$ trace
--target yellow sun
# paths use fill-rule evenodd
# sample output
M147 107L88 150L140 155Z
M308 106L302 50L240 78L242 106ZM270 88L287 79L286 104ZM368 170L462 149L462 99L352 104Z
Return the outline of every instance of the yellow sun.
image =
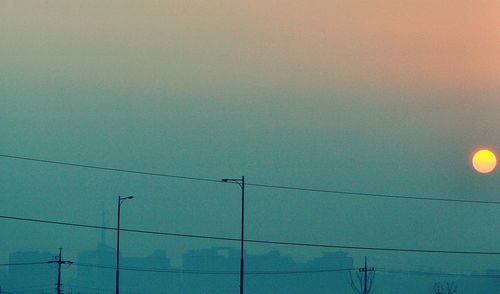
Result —
M475 170L480 173L485 174L492 172L495 169L497 162L495 154L491 151L486 149L484 149L477 151L473 156L472 160L472 164Z

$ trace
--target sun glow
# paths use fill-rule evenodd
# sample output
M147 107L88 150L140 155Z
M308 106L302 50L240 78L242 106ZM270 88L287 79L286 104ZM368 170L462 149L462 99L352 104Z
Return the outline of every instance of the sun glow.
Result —
M477 151L473 156L472 160L472 164L475 170L480 173L485 174L492 172L496 167L497 163L497 160L495 155L492 151L485 149L484 149Z

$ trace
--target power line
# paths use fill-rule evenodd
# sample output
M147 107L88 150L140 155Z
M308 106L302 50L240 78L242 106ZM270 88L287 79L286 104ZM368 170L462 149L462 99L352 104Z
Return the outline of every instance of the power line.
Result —
M162 273L191 274L195 274L218 275L230 275L239 274L239 272L229 271L214 271L192 270L183 270L169 269L151 268L129 267L120 266L120 270L126 271L147 272ZM94 264L80 263L76 263L73 265L77 266L97 268L108 269L112 270L116 268L115 266L107 265Z
M2 289L3 292L8 291L8 292L13 291L28 291L47 290L53 290L52 285L40 285L38 286L32 286L22 287L12 288Z
M308 247L323 248L348 249L355 250L381 251L415 253L426 253L449 254L476 255L500 255L500 252L486 251L469 251L447 250L422 249L406 248L384 247L359 246L343 245L296 242L249 239L243 240L248 243L261 244L281 245L286 246ZM238 238L221 237L217 236L188 234L167 232L133 229L126 229L119 229L126 232L145 234L179 237L214 240L240 242L242 240ZM47 224L67 226L84 228L112 230L116 231L117 228L101 226L76 223L29 218L12 216L0 215L0 219L7 219L11 220L31 222Z
M171 174L158 173L142 171L125 169L108 167L102 166L82 164L68 162L49 160L34 158L0 154L0 158L1 157L12 159L22 160L49 164L75 167L108 171L126 173L142 175L148 176L163 177L174 178L179 179L196 181L215 182L219 183L221 181L219 180L205 178L184 176Z
M230 271L188 270L184 269L180 270L172 269L150 268L136 267L131 267L121 266L119 270L130 271L145 272L166 273L189 274L197 274L220 275L237 275L240 273L237 271ZM297 274L329 273L333 272L352 271L358 269L352 268L347 268L345 269L330 269L308 270L300 270L278 271L250 271L244 274L251 275L274 275ZM113 270L117 268L113 265L107 265L72 262L70 264L77 266L109 269ZM36 262L18 263L0 264L0 266L15 266L38 265L53 263L52 261L48 262Z
M294 186L279 185L252 183L245 183L245 185L250 186L265 188L277 189L330 194L334 194L343 197L353 197L357 196L362 197L383 198L390 199L411 200L430 201L479 204L487 204L500 205L500 201L478 200L474 200L437 197L439 198L400 195L394 194L372 193L326 189L311 188ZM109 167L96 165L83 164L35 158L4 154L0 154L0 157L11 159L58 165L69 166L73 167L93 169L105 171L118 172L148 176L163 177L185 180L221 183L221 181L217 179L194 177L171 174L159 173L135 170Z
M500 278L500 275L490 274L474 274L466 273L444 272L437 272L417 270L389 269L390 268L376 268L377 272L381 272L391 274L399 274L414 275L431 276L454 277L477 278ZM190 270L182 269L183 270L170 269L137 267L128 267L124 266L119 268L124 271L148 272L159 273L188 274L221 275L238 275L239 271L226 271L204 270ZM278 275L301 274L330 273L337 272L356 271L360 269L356 268L341 268L338 269L299 270L277 271L247 271L244 275ZM76 266L109 269L114 270L115 266L111 265L107 265L83 263L71 263ZM0 266L15 266L48 264L50 262L28 262L26 263L20 263L0 264Z
M66 287L70 289L70 290L74 289L78 289L91 290L97 291L97 293L106 292L110 292L114 293L115 291L115 289L108 289L93 287L76 285L74 284L66 284ZM124 289L120 289L120 292L123 293L132 293L137 294L135 293L140 293L142 292L131 290L125 290L127 289L126 287L124 291ZM165 293L163 292L147 292L150 293ZM129 289L134 289L132 288L127 288Z
M390 274L400 274L413 275L430 276L453 277L476 278L489 278L500 279L500 275L488 274L469 274L463 273L441 272L434 272L414 270L405 270L391 269L377 268L377 272L382 272Z
M292 271L294 270L286 271L279 271L273 272L269 271L253 272L247 272L244 274L249 275L279 275L300 274L306 274L325 273L340 272L355 271L359 269L353 268L347 268L345 269L330 269L310 270L298 270Z
M120 270L129 271L146 272L163 273L186 274L193 274L216 275L239 275L239 271L226 271L204 270L188 270L184 269L180 270L172 269L150 268L134 267L120 267ZM299 270L277 271L251 271L245 272L245 275L279 275L300 274L304 274L327 273L336 272L353 271L359 269L353 268L345 268L341 269L330 269L308 270ZM82 263L74 263L74 265L78 266L99 268L108 269L115 269L115 266L107 265L94 264Z
M392 194L370 193L357 192L351 191L334 190L322 189L308 188L288 186L275 185L263 184L249 183L245 185L260 187L301 191L310 192L325 193L336 194L347 197L352 196L372 197L379 198L397 199L416 200L432 201L447 202L464 203L485 204L491 204L500 205L500 201L475 200L444 198L419 197L417 196L408 196Z
M40 265L49 263L47 262L26 262L24 263L4 263L0 264L0 266L18 266L35 265Z
M100 292L114 292L115 290L99 288L95 287L81 286L73 284L66 284L66 287L71 289L73 288L89 290L94 290ZM127 292L125 291L121 290L123 291L121 292Z
M145 234L160 235L178 237L192 238L201 239L218 240L225 241L236 241L240 242L240 239L236 238L223 237L203 235L188 234L167 232L154 231L134 229L121 228L120 231ZM113 227L100 226L96 225L92 225L76 223L57 221L29 218L11 216L1 215L0 216L1 219L7 219L21 221L33 222L38 223L58 225L75 227L95 229L100 229L111 230L116 231L117 229Z

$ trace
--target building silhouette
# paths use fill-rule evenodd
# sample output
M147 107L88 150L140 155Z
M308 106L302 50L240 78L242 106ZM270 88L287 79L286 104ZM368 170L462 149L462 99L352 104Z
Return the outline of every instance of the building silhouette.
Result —
M134 257L121 255L121 289L123 293L143 294L168 293L193 294L231 294L239 292L239 248L227 247L212 247L187 251L182 257L180 267L173 267L165 250L156 250L146 256ZM356 272L353 258L345 252L325 252L320 256L304 262L297 262L291 257L274 250L261 254L245 254L245 293L250 294L345 294L352 293L350 279ZM477 294L482 293L500 294L500 271L493 269L470 276L425 275L414 272L397 271L391 272L383 271L375 272L374 293L427 293L434 282L454 282L461 293ZM63 293L97 294L114 293L116 250L105 243L104 233L95 249L78 252L73 269L63 276ZM55 253L34 251L19 251L9 255L9 266L0 277L1 293L15 293L19 294L38 293L54 293L57 279L57 265L42 263L55 259ZM42 264L24 265L20 264L33 262ZM491 275L484 278L480 275Z
M9 254L9 265L6 278L6 284L1 286L4 292L7 288L12 290L8 293L12 292L21 294L26 293L32 293L37 290L46 291L56 288L57 278L57 265L43 263L48 261L55 260L56 257L54 253L35 251L20 251ZM23 265L27 263L39 263L41 264Z

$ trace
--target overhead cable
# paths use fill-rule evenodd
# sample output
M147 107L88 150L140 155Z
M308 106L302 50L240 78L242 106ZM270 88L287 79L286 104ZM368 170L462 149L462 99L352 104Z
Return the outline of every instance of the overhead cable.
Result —
M479 251L459 250L437 249L407 248L385 247L363 246L328 244L313 243L280 241L252 239L243 239L247 243L289 246L324 248L347 249L356 250L400 252L413 253L428 253L451 254L474 255L500 255L500 252L494 251ZM241 242L242 239L209 235L201 235L180 233L156 231L126 228L122 228L120 231L133 233L157 235L188 238L218 240L223 241ZM0 219L5 219L46 224L66 226L95 229L116 230L116 228L103 226L49 220L12 216L0 215Z
M246 186L251 186L263 188L300 191L317 193L334 194L343 197L366 197L391 199L410 200L432 201L461 203L482 204L487 204L500 205L500 201L479 200L437 197L429 197L393 194L372 193L353 191L313 188L294 186L254 183L245 183ZM60 165L73 167L115 172L126 173L146 176L163 177L184 180L209 182L218 183L222 183L219 179L196 177L162 173L136 170L110 167L98 165L94 165L60 161L5 154L0 154L0 157L11 159L28 161L56 165Z

